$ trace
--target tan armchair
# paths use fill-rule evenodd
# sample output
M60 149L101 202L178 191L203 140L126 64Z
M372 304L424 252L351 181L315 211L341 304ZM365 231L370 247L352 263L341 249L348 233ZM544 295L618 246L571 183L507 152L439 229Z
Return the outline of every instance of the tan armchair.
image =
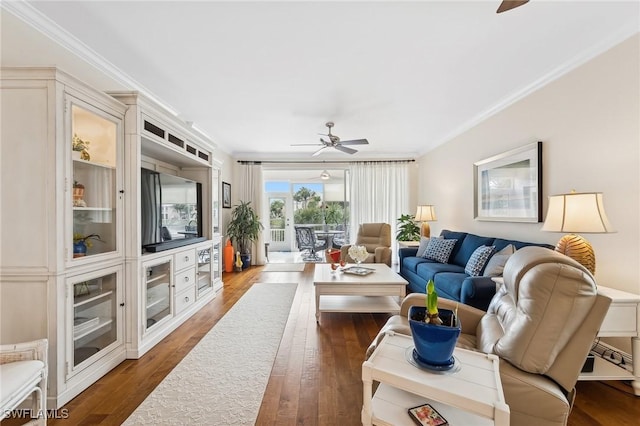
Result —
M48 343L46 339L36 340L36 341L4 345L0 346L0 409L2 413L1 419L9 417L14 410L31 395L32 397L31 416L38 419L27 424L46 424L47 359Z
M458 346L486 353L494 353L500 357L500 374L506 401L510 408L512 426L566 425L575 396L575 383L610 303L610 299L597 293L594 279L587 269L572 259L554 251L539 247L524 247L511 256L504 269L504 283L493 298L487 312L465 305L459 305L458 312L462 327L462 333L458 341ZM424 305L426 295L413 293L403 300L400 315L392 316L367 351L367 358L387 330L410 335L407 317L409 306ZM456 302L440 298L439 307L455 309Z
M391 267L391 228L389 224L385 223L366 223L360 225L354 245L360 245L365 246L369 255L363 263L384 263ZM348 254L348 249L352 246L349 244L341 246L341 258L351 263L356 263Z

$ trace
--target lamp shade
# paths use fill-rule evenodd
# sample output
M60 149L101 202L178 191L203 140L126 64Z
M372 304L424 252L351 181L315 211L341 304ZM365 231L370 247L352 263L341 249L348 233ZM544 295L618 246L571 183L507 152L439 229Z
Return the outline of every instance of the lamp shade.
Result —
M602 193L573 193L554 195L549 198L547 214L541 231L557 232L580 233L604 233L615 232L606 215L604 210Z
M416 214L414 220L422 222L431 221L436 221L435 209L433 205L418 205Z

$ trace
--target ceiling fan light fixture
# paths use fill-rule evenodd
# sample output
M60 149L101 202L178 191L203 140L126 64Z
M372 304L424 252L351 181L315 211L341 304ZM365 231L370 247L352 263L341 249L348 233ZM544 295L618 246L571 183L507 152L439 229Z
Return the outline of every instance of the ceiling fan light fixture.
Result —
M320 175L320 178L323 180L327 180L331 177L328 171L327 170L323 170Z
M501 13L512 9L520 6L525 4L530 0L504 0L500 5L496 12L497 13Z

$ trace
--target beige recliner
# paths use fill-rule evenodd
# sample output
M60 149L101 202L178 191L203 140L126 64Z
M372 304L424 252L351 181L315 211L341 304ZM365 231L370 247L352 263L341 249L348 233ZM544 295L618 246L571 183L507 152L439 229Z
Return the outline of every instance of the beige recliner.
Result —
M391 226L386 223L366 223L359 226L355 244L365 246L369 256L363 263L385 263L391 267ZM352 246L350 244L341 246L341 259L354 264L354 260L348 255L348 249Z
M458 341L458 346L487 353L494 353L500 357L500 373L506 402L510 408L512 426L566 425L575 395L575 383L610 303L610 299L597 293L595 280L588 270L572 259L556 252L542 247L523 247L511 256L504 269L504 284L498 289L486 312L464 305L457 307L462 327L462 333ZM409 306L424 305L426 295L413 293L404 299L400 314L390 318L368 350L367 358L387 330L411 335L407 317ZM456 302L439 298L439 307L455 309Z

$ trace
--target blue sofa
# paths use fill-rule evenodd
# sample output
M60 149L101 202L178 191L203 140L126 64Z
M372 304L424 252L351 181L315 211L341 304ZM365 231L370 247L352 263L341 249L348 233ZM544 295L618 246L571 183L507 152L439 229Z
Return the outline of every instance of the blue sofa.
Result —
M443 230L440 236L446 239L453 239L457 240L447 263L441 263L421 257L416 257L418 247L404 248L399 249L400 273L409 283L407 288L408 292L425 293L426 284L429 279L433 279L439 297L454 300L486 311L490 301L495 293L496 287L492 277L486 276L471 277L465 273L465 266L476 248L486 245L495 247L495 253L512 244L516 250L525 246L540 246L553 249L552 245L480 236L468 233Z

